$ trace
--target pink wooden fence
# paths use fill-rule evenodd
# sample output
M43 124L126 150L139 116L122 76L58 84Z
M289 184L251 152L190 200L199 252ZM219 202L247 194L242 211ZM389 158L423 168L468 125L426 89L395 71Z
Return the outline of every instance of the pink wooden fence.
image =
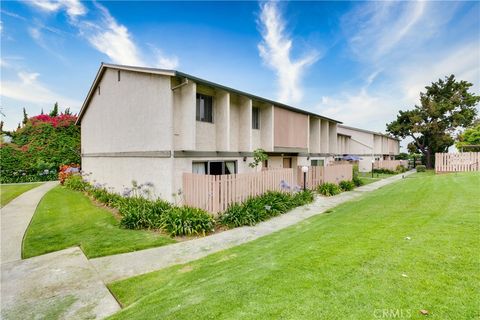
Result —
M435 153L435 173L459 172L476 171L480 171L480 152L465 152L461 153Z
M408 167L408 161L406 160L376 160L374 164L374 168L377 169L386 169L390 170L395 171L398 166L401 165L405 167Z
M325 182L335 183L337 184L343 180L352 180L353 176L353 165L349 164L337 164L329 166L308 166L309 169L307 173L306 182L308 189L314 189L319 185ZM303 175L302 168L300 165L297 170L297 184L303 187Z
M188 173L183 173L183 200L185 205L201 208L210 212L215 213L221 212L227 209L230 204L244 201L251 197L260 195L268 191L281 190L281 182L284 181L290 186L294 186L294 174L293 169L280 169L276 170L269 170L257 172L226 175L207 175Z

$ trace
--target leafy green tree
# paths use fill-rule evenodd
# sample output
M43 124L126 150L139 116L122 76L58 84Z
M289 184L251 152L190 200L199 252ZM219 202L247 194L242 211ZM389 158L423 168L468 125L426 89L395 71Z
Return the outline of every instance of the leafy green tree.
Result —
M480 100L480 96L470 93L469 90L472 84L466 81L456 81L454 74L425 87L427 92L420 92L420 106L416 105L412 110L400 111L395 120L387 125L387 131L395 136L403 138L409 137L414 140L408 146L409 153L422 153L424 157L426 166L431 169L434 164L434 156L436 152L446 152L454 143L453 133L459 128L464 128L471 125L477 114L476 106Z
M461 151L472 152L480 152L480 119L477 119L475 125L469 128L462 133L457 136L458 141L455 144L457 149Z
M26 124L28 121L28 116L25 108L23 108L23 122L22 120L23 125L27 125Z
M252 168L256 168L259 164L268 159L268 155L266 154L265 150L264 150L260 148L254 150L253 162L249 163L249 166Z
M49 116L54 117L58 116L59 112L58 111L58 102L55 102L54 106L52 110L49 114Z

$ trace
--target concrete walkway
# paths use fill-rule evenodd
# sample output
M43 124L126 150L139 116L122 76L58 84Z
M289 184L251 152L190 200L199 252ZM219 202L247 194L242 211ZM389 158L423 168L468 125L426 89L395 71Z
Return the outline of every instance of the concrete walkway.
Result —
M118 311L120 307L79 247L76 247L24 260L21 260L22 243L24 235L34 214L38 204L44 195L59 183L57 182L48 182L17 197L1 209L1 319L90 319L103 318Z
M323 212L338 205L361 196L366 192L372 191L401 179L414 171L410 171L357 188L353 191L343 193L333 197L318 197L311 205L297 208L287 213L250 227L243 227L230 230L209 236L166 246L111 256L102 257L90 260L103 280L107 283L154 271L174 265L184 263L201 258L210 254L248 242L295 224L301 221Z
M75 247L28 259L1 264L1 319L14 319L102 319L119 311L120 307L85 256L79 247Z
M52 182L47 182L22 194L3 207L1 210L1 263L4 263L19 260L21 259L22 243L23 237L34 214L37 206L42 197L50 190L58 184L57 180Z

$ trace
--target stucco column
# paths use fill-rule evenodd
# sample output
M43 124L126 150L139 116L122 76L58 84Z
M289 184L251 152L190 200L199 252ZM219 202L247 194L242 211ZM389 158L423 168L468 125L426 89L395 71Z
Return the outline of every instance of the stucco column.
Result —
M239 151L252 151L252 100L244 97L240 97L239 123L239 131L240 133L238 143Z
M216 151L230 151L230 94L225 91L217 91L215 102L215 118L216 140Z
M329 153L329 124L328 120L325 120L321 119L321 153Z

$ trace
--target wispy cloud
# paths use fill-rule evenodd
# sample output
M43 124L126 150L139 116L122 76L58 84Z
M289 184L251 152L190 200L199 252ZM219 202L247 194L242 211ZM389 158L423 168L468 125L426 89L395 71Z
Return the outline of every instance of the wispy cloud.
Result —
M171 56L165 55L159 48L153 47L151 53L146 55L136 43L133 36L125 25L118 22L110 13L107 8L97 2L93 2L95 9L90 12L79 0L56 1L50 0L46 1L38 0L27 2L32 6L46 12L54 13L64 10L70 18L69 22L73 26L78 29L81 36L94 48L107 56L110 62L122 64L150 66L173 69L178 67L179 63L179 59L175 56ZM45 42L42 41L41 28L30 29L31 36L36 40L38 44L45 48Z
M39 80L40 74L35 72L18 71L17 75L17 79L10 81L1 80L1 96L23 102L27 102L37 104L51 105L53 102L58 101L60 105L67 107L67 106L72 108L72 110L77 110L82 103L64 96L60 93L53 91L40 81Z
M61 10L65 10L70 19L75 19L79 16L85 15L87 12L87 8L78 0L31 0L26 2L28 4L41 10L46 12L55 13Z
M258 46L259 52L264 63L276 73L279 88L278 99L285 103L300 103L303 94L301 86L302 77L307 68L319 59L319 52L307 52L302 58L294 59L291 57L292 45L293 41L286 31L285 28L286 23L283 18L276 2L271 1L261 5L260 22L261 33L263 40Z
M359 4L342 18L343 28L351 54L350 58L359 62L359 66L365 75L364 80L352 85L337 94L322 98L318 105L318 112L337 118L350 125L361 126L375 130L385 131L385 123L392 121L400 109L410 108L419 103L419 93L432 82L447 75L454 74L460 79L473 82L475 91L479 91L480 67L477 60L480 55L480 43L470 31L479 27L478 20L464 18L471 13L466 10L460 10L459 4L447 2L369 2Z

